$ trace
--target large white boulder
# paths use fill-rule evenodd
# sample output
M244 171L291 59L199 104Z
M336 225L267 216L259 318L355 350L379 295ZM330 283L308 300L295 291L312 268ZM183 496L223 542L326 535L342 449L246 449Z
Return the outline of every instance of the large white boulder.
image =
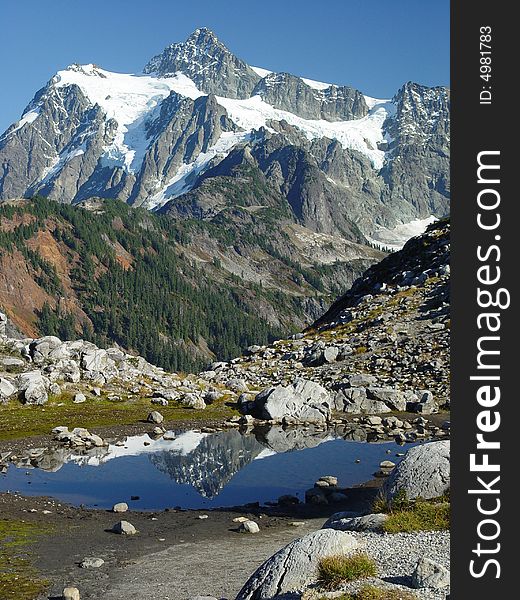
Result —
M237 596L235 600L267 600L284 593L298 590L316 580L319 560L325 557L338 554L348 554L358 549L358 542L352 534L331 529L322 529L295 540L283 548L262 564L251 576Z
M35 404L40 405L46 403L48 399L48 395L47 391L50 384L49 380L47 378L43 377L40 371L31 371L20 374L17 379L17 384L18 390L22 392L22 399L25 404Z
M408 499L422 498L427 499L439 497L449 490L450 486L450 440L432 442L411 448L403 459L393 471L386 481L383 490L387 497L391 499L402 489Z
M0 401L8 398L17 392L17 387L10 381L4 378L0 378Z
M259 418L267 420L281 420L285 417L301 421L328 421L331 416L331 396L325 388L315 382L299 378L291 385L266 388L257 395L254 401L253 414Z

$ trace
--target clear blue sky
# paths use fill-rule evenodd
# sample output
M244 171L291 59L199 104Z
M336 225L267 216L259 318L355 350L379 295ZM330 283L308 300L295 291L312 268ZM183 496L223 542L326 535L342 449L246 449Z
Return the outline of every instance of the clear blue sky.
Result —
M121 72L140 72L147 61L170 43L184 40L196 27L207 26L237 55L252 65L334 83L351 85L366 94L377 97L391 97L404 82L411 80L428 85L449 85L449 0L234 0L0 0L0 54L2 61L0 104L0 132L19 117L23 109L33 96L57 71L72 63L94 63L106 69Z

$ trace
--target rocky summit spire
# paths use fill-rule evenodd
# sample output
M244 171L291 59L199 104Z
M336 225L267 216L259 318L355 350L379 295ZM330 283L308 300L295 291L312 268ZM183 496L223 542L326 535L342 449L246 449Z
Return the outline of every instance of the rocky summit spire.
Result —
M192 79L199 89L204 92L234 98L248 98L260 78L246 63L231 53L210 29L204 27L196 29L185 42L171 44L160 54L151 59L144 69L144 74L153 74L163 77L172 76L176 73L180 72Z

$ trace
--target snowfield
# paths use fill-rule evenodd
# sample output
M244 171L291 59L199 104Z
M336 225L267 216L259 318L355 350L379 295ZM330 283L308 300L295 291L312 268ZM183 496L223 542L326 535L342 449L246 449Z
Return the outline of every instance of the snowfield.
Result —
M409 239L417 236L423 233L429 225L437 220L436 216L431 215L424 219L418 219L398 225L394 228L390 229L381 227L367 239L379 247L386 247L393 251L400 250Z
M100 107L109 119L113 119L117 124L114 140L104 148L101 163L106 166L119 166L131 173L137 173L140 169L150 141L147 136L147 122L157 116L162 101L173 91L184 97L195 99L205 94L198 89L192 80L180 72L168 77L148 75L114 73L100 68L92 64L71 66L58 72L50 82L57 89L76 84L92 104ZM157 191L147 203L149 208L155 208L189 190L199 174L203 172L217 156L224 157L238 143L243 143L249 139L252 131L265 127L270 130L268 122L284 120L301 131L310 140L324 137L338 140L344 148L356 150L368 158L375 169L381 169L385 159L385 152L381 144L388 142L382 128L386 118L394 114L396 107L388 100L381 100L365 97L370 110L366 117L356 120L332 122L321 120L308 120L286 111L279 110L263 101L259 95L245 100L217 97L217 101L225 108L229 116L243 131L236 133L224 133L215 145L192 162L182 165L174 177L167 181L158 182ZM83 142L80 147L57 156L46 174L47 181L58 173L69 160L86 150ZM31 124L38 118L39 110L36 105L21 118L13 131ZM330 84L303 78L307 85L315 89L326 89ZM258 67L251 67L262 77L272 72Z

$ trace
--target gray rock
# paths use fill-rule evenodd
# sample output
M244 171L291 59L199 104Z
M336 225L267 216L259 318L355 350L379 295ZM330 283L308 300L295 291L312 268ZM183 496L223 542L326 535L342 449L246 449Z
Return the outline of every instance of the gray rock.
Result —
M115 524L112 529L113 532L118 534L125 535L135 535L137 532L136 528L130 523L128 521L122 520Z
M257 523L251 520L249 520L242 522L239 526L238 531L242 533L253 533L251 534L259 533L260 529Z
M82 568L88 569L89 568L99 568L103 565L105 561L104 560L100 558L90 557L86 557L81 561L80 566Z
M129 508L127 503L123 502L120 502L113 505L112 511L116 513L120 513L127 512Z
M75 403L77 404L86 402L86 396L82 393L79 392L75 394L73 398L73 403Z
M323 354L323 359L325 363L331 363L336 362L337 359L339 354L339 350L337 347L333 346L329 346L324 349Z
M270 73L255 86L252 95L260 95L264 101L282 110L291 112L306 119L336 121L347 120L364 117L368 112L368 107L362 94L353 88L345 86L340 87L332 85L323 90L318 90L311 87L300 78L288 73Z
M316 579L318 562L323 557L338 554L347 554L354 551L358 548L358 542L351 534L330 529L323 529L295 540L283 548L262 564L249 579L237 596L235 600L267 600L285 593L299 590Z
M424 556L423 556L418 562L412 575L412 579L411 583L412 587L417 589L424 588L442 589L450 585L450 572L442 565Z
M399 490L404 490L408 499L422 498L427 499L439 497L449 490L450 486L450 440L431 442L411 448L403 459L393 471L385 483L383 489L388 498L392 499Z
M361 374L355 374L348 377L348 382L351 387L365 387L376 384L376 378L372 375L360 373Z
M80 600L80 593L78 589L79 588L71 587L66 587L63 591L62 596L62 600Z
M0 312L0 336L6 336L7 324L8 320L6 315L4 313Z
M367 396L368 398L382 403L392 410L401 411L405 411L407 406L406 399L402 391L391 388L387 388L367 387Z
M160 412L156 411L153 411L148 414L147 421L151 423L160 424L164 421L164 417L163 416Z
M43 377L40 371L30 371L19 375L17 379L17 387L22 393L22 401L26 404L33 404L40 405L46 403L48 399L47 388L50 382L45 378Z
M63 342L55 336L46 336L33 341L29 346L30 356L35 364L41 364L49 360L51 356L55 359L66 357L58 350L62 348Z
M182 397L181 401L183 406L197 410L202 410L206 408L206 404L204 400L199 393L187 393Z
M21 359L13 357L5 357L0 360L0 364L5 368L16 367L22 367L25 365L25 361Z
M388 515L382 513L378 513L361 516L351 516L351 513L334 513L323 526L324 529L330 528L332 529L344 531L381 531L385 522L388 518Z
M291 417L300 421L329 421L331 414L331 398L329 392L317 383L303 379L296 379L292 385L286 387L280 386L265 389L255 397L253 415L266 420L280 420L286 417Z
M0 400L6 399L8 398L17 392L17 387L10 381L4 378L0 378Z

